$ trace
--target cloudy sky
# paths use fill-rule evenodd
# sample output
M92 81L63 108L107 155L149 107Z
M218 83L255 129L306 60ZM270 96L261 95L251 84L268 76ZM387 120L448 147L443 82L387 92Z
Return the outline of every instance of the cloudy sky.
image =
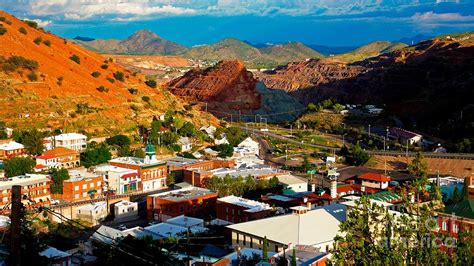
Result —
M234 37L256 43L278 43L290 41L302 41L308 44L317 44L335 46L350 46L363 44L375 40L396 40L421 34L431 36L452 32L474 30L474 0L0 0L0 8L21 18L35 19L49 30L64 37L86 36L96 38L125 38L137 30L144 28L152 30L162 37L187 45L211 43L226 37Z

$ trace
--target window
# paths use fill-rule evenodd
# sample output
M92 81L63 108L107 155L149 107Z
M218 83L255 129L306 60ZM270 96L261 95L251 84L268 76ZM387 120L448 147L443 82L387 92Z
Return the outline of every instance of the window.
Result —
M75 186L75 191L78 191L79 190L79 186Z
M82 189L87 189L87 184L83 184Z
M442 223L442 229L443 231L447 231L448 229L447 223L448 222L444 221Z
M454 233L458 233L459 231L459 225L457 224L453 224L453 231Z
M75 194L75 199L79 199L79 194Z
M95 187L94 186L94 183L90 183L89 186L91 188Z

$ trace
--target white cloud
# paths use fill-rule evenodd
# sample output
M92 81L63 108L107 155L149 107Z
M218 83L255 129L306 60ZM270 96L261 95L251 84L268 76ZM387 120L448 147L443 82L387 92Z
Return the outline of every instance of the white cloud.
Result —
M432 22L438 23L441 22L463 22L474 21L474 16L468 15L469 16L464 16L459 13L435 13L430 11L430 12L421 13L417 13L412 16L411 19L415 22L421 23Z
M37 23L39 27L43 28L53 23L51 20L47 20L35 19L23 18L23 20L27 20L36 22Z

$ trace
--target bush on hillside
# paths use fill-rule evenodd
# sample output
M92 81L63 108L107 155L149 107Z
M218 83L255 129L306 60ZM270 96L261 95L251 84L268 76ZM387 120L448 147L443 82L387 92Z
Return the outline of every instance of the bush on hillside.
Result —
M121 81L123 82L124 80L124 74L122 72L118 71L113 74L113 75L116 80Z
M108 92L109 90L109 89L103 86L100 86L96 88L99 92Z
M43 37L39 36L35 38L33 42L38 45L42 42L42 38Z
M51 46L51 41L47 40L44 40L43 43L44 44L49 47Z
M33 82L33 81L37 81L38 77L36 73L34 72L30 72L27 76L28 79Z
M101 68L105 70L106 69L108 69L108 65L104 64L100 66L102 67Z
M150 80L152 79L145 81L145 84L150 87L152 88L156 88L157 86L157 84L155 80Z
M19 32L26 35L27 33L26 29L24 27L20 27L19 30Z
M80 64L80 60L79 56L78 56L74 54L70 57L70 59L78 64Z
M5 34L7 31L8 30L4 27L2 26L4 25L0 25L0 36Z
M31 60L25 58L21 56L11 56L11 57L7 59L3 58L0 59L0 63L1 69L7 72L15 71L19 68L23 68L32 71L36 70L38 67L38 62Z
M111 83L114 83L115 81L115 79L113 78L107 77L109 78L105 78Z
M150 97L148 96L142 96L142 98L141 99L145 102L149 103L150 101Z
M134 95L138 94L138 89L134 88L128 88L129 94L130 92L133 96Z
M25 21L28 25L30 27L37 29L38 27L38 23L34 21L25 20Z
M95 71L91 73L92 74L90 75L94 77L97 78L101 75L100 72Z

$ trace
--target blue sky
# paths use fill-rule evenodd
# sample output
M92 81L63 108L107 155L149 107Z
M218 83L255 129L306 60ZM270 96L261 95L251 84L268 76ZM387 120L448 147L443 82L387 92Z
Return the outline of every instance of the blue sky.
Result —
M138 29L150 29L165 38L187 45L193 45L211 43L227 37L233 37L257 43L267 42L276 43L291 41L302 41L308 44L317 44L333 46L351 46L363 44L376 40L395 40L420 34L432 36L447 33L474 30L474 0L0 0L0 8L21 18L35 19L47 29L63 37L71 38L78 35L99 38L126 38Z

